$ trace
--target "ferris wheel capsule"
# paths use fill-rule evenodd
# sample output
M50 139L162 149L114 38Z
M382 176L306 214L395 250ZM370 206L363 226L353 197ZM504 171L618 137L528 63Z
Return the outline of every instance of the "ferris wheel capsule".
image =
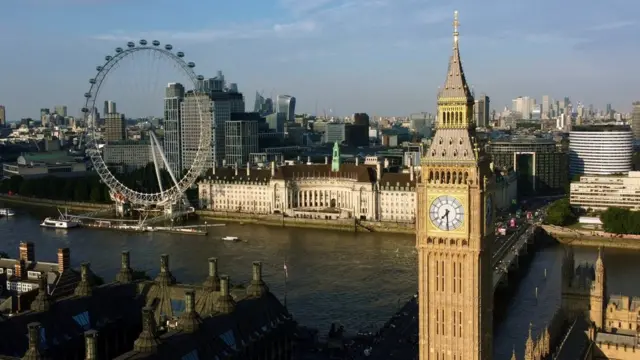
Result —
M89 111L89 109L85 107L84 107L80 110L84 113L88 113Z
M165 50L170 51L173 49L172 45L170 44L166 44L165 46Z
M147 45L147 41L143 39L139 41L139 44L143 46L146 46Z
M107 62L112 60L112 56L107 55L105 58L105 59Z
M135 47L135 43L131 41L127 43L127 45L130 49L131 48Z
M97 66L96 69L96 71L100 72L101 70L102 72L103 68L102 66Z
M186 65L190 68L194 68L195 67L195 63L194 62L190 62Z
M93 78L89 80L89 83L92 84L96 84L96 80L97 79Z
M197 78L197 80L202 81L204 80L204 76L202 75L198 75Z
M92 94L89 92L88 92L84 94L84 97L88 99L92 97Z
M153 40L152 44L154 45L152 46L158 46L160 45L160 41L156 40Z
M178 51L176 55L181 58L183 58L185 56L184 52L180 51L179 53Z
M124 51L123 50L121 47L119 47L115 49L116 53L120 53Z

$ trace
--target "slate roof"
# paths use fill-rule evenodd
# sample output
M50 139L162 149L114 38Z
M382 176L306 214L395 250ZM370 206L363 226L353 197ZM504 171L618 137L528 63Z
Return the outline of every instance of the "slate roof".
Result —
M458 24L458 16L456 11L454 21L454 34L453 51L449 61L447 76L438 96L440 100L444 100L448 101L454 99L458 99L463 100L468 103L473 103L474 101L473 97L467 83L465 75L463 70L462 63L459 51L458 36L458 32L457 28Z
M415 188L417 179L417 175L414 175L414 179L412 181L410 174L402 173L397 173L383 172L381 179L379 183L380 186L389 187L400 187Z
M78 297L72 296L55 302L50 311L42 312L29 312L0 320L0 349L0 354L12 356L20 356L25 353L28 347L27 324L34 322L42 323L40 349L49 350L50 356L55 358L56 350L62 348L63 344L83 338L84 332L90 329L95 329L99 330L109 322L120 322L124 327L139 326L140 318L139 314L143 305L142 299L137 292L137 283L128 284L113 283L93 288L93 296L87 297Z
M462 129L440 128L435 133L432 143L424 156L428 162L465 162L474 163L478 160L472 144L468 129Z
M238 169L236 174L236 170L232 167L220 167L215 169L215 173L209 169L204 178L214 180L221 180L231 182L267 182L273 178L275 180L289 180L308 177L352 179L361 182L365 182L372 183L376 181L376 166L366 165L359 165L344 163L340 165L340 171L336 172L331 171L331 164L301 164L281 166L276 168L274 176L272 178L270 169L250 169L249 176L247 176L246 169Z
M293 324L287 310L273 294L268 293L261 297L247 298L237 303L235 312L228 314L219 314L202 318L199 330L193 333L189 333L178 330L169 331L156 337L161 341L155 353L148 353L132 351L115 358L117 360L144 359L214 359L233 354L242 347L251 341L273 331L285 331L290 330L293 334Z

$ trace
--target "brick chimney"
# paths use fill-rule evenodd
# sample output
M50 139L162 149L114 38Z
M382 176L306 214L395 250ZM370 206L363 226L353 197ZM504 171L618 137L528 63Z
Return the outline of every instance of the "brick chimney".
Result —
M19 246L19 259L28 262L34 262L35 260L35 252L34 243L32 242L21 242Z
M70 268L70 249L68 248L59 248L58 251L58 271L61 273Z

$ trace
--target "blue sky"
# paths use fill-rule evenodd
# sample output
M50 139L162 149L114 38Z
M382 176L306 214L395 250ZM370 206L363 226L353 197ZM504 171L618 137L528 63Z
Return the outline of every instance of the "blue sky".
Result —
M116 47L141 38L171 43L197 65L197 73L212 77L219 69L245 93L248 109L252 109L255 90L264 91L265 95L285 93L298 97L298 110L313 113L331 109L340 116L362 111L374 115L404 115L414 112L435 110L437 88L443 83L450 53L453 9L460 12L461 51L467 77L477 93L485 92L492 98L492 108L500 110L518 95L540 97L545 93L557 98L565 96L601 107L607 102L624 111L630 110L632 101L639 100L640 72L632 66L640 54L638 13L640 4L637 0L581 1L441 0L209 0L3 0L0 43L5 51L0 58L0 103L6 106L9 119L38 116L39 108L67 104L71 115L78 115L96 65ZM141 95L135 104L125 102L127 115L159 114L157 103ZM125 76L120 74L121 81L143 81L140 75Z

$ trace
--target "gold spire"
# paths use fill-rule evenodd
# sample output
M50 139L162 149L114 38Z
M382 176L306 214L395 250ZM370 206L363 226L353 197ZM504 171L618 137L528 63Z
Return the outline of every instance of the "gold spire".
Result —
M515 344L513 347L512 353L511 360L517 360L517 358L515 350Z
M458 26L459 28L458 12L454 11L453 31L453 36L454 40L453 45L453 52L450 58L447 76L444 85L441 89L438 97L440 101L446 102L450 102L454 101L466 103L466 104L475 102L474 100L466 80L464 72L462 67L458 44L459 37Z

